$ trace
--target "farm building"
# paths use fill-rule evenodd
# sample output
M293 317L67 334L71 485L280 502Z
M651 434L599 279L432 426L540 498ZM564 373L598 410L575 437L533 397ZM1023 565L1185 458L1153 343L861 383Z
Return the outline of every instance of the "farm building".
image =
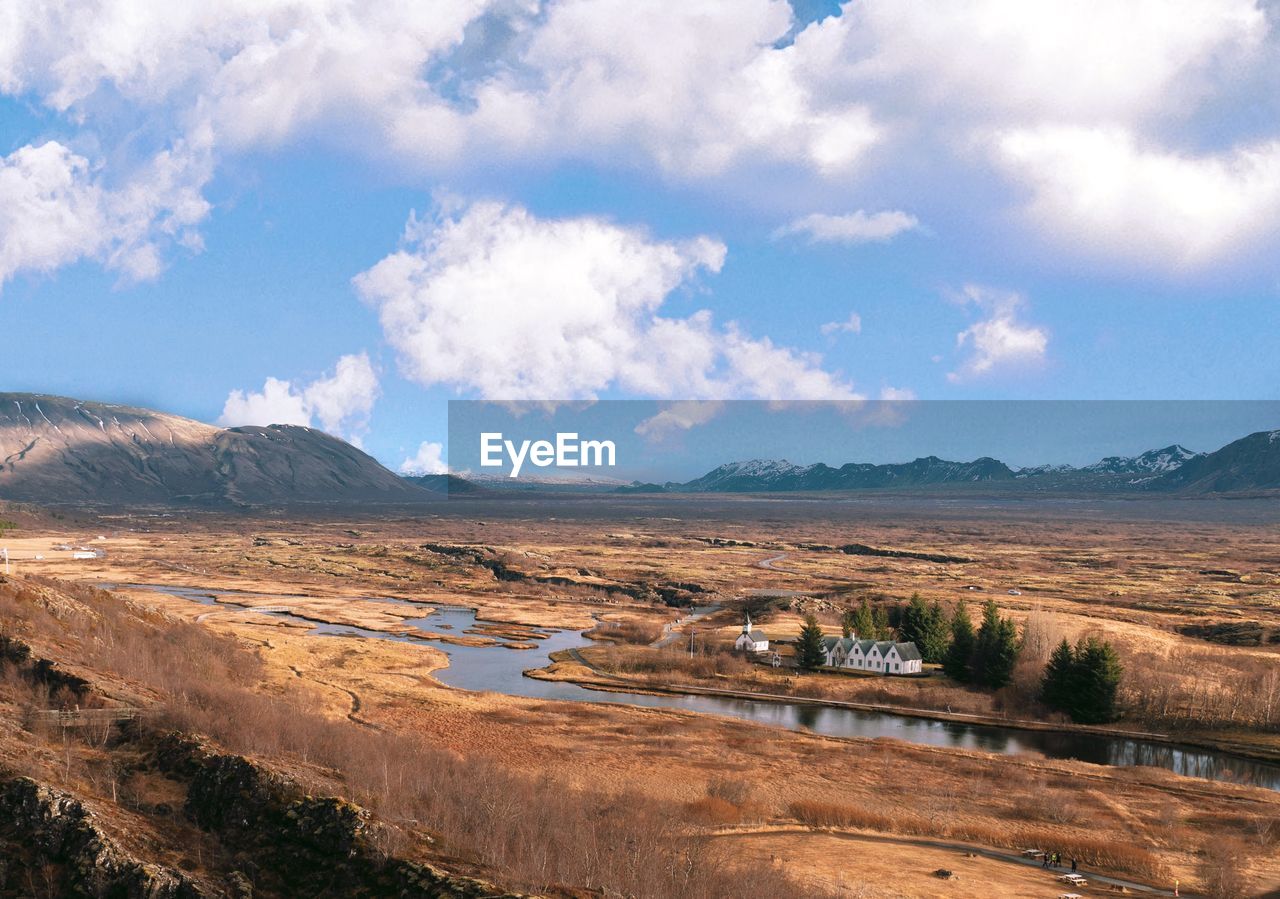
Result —
M735 641L734 649L752 653L760 653L767 652L769 647L769 641L763 632L757 629L753 629L748 613L745 617L743 629Z
M914 642L860 640L852 636L845 638L826 638L824 642L824 653L826 666L888 674L917 674L922 672L922 657Z

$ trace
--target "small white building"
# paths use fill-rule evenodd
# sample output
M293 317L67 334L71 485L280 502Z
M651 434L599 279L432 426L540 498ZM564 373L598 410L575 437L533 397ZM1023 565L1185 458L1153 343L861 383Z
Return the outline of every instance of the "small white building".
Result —
M824 643L825 665L832 667L896 675L922 673L922 657L914 642L859 640L855 636L845 638L825 638Z
M749 615L747 613L741 633L735 641L734 646L736 650L752 653L763 653L769 650L769 641L762 631L753 629Z

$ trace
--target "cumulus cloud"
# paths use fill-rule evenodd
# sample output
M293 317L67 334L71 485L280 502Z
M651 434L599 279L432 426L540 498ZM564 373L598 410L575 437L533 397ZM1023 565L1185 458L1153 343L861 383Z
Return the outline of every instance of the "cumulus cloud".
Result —
M688 430L711 421L724 410L724 401L675 401L666 405L656 414L640 422L634 429L635 433L652 442L660 442L674 434Z
M1018 0L960 0L943 4L898 0L864 0L822 24L847 42L843 60L856 60L859 76L871 83L890 83L912 102L942 111L946 118L1068 120L1080 122L1129 121L1177 108L1188 97L1200 97L1215 64L1241 61L1259 48L1269 30L1266 16L1255 0L1132 0L1120 4L1106 0L1051 0L1029 3Z
M773 231L774 240L793 235L807 236L810 242L830 242L850 244L886 241L902 233L916 229L920 223L915 217L903 212L894 210L877 212L870 214L860 210L849 214L837 215L814 213L795 220Z
M1024 223L1055 246L1085 257L1150 263L1149 249L1105 236L1130 220L1163 222L1156 262L1182 256L1203 267L1232 258L1234 234L1249 239L1280 229L1280 210L1269 199L1275 127L1258 126L1244 143L1231 136L1240 122L1266 122L1251 107L1280 68L1280 52L1263 4L1254 0L958 0L944 4L897 0L846 3L840 12L799 28L787 0L474 0L353 4L343 0L266 0L262 3L64 4L17 0L0 13L0 92L51 110L49 133L69 132L59 146L96 149L60 162L71 183L18 239L0 231L9 269L47 269L86 257L138 278L155 274L170 243L192 243L207 208L200 196L214 163L230 155L311 142L423 176L489 167L580 162L712 185L733 195L833 197L855 209L869 187L927 197L964 182L977 212L1006 209L1011 185L1029 188ZM816 241L882 241L918 226L912 214L892 210L800 217L778 231ZM1192 185L1172 199L1150 196L1168 169L1186 173ZM1101 211L1078 200L1108 181L1123 184ZM38 179L17 189L19 198L46 196L48 183ZM1207 218L1210 236L1188 235L1184 222ZM924 214L934 229L946 228L946 208Z
M975 307L984 317L957 335L957 347L968 352L959 367L948 374L949 381L958 382L985 375L1002 368L1033 365L1044 360L1050 335L1046 329L1022 321L1020 316L1026 304L1024 297L1016 293L970 285L963 288L957 298L958 303Z
M425 386L444 384L494 400L562 400L592 398L612 388L646 396L682 398L852 398L851 386L821 367L822 358L744 334L735 325L717 326L705 309L684 317L662 315L664 302L676 290L696 286L699 275L720 271L726 255L726 245L706 235L680 241L658 241L643 231L593 217L542 219L517 206L482 202L443 211L427 223L411 218L402 247L353 280L358 292L378 313L386 339L396 352L403 375Z
M997 144L1000 162L1012 177L1030 190L1029 218L1042 226L1061 242L1104 258L1139 261L1158 267L1196 268L1250 248L1280 225L1280 141L1271 141L1223 152L1197 155L1173 153L1141 146L1132 134L1124 130L1046 127L1003 134Z
M304 385L268 376L261 391L231 390L228 396L218 423L226 427L279 424L299 425L309 427L316 425L327 432L355 441L365 426L380 392L377 375L366 353L340 357L333 374Z
M825 336L830 336L841 333L848 333L857 334L861 333L862 325L862 321L859 313L853 312L846 320L840 321L827 322L820 326L820 332Z
M191 184L206 176L204 165L185 151L158 154L129 182L116 187L106 185L98 166L55 140L38 145L26 145L0 160L0 286L20 271L46 272L83 259L91 259L133 281L153 278L161 271L161 248L177 243L198 250L200 243L195 228L210 208Z
M415 454L405 459L399 467L399 473L409 475L432 475L448 473L448 466L443 460L443 445L439 442L422 441Z

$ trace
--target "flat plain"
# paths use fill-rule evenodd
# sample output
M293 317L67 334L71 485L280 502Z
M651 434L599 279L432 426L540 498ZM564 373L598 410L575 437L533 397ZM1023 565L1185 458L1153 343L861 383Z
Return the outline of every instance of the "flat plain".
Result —
M824 701L897 706L917 714L1066 727L1034 699L1043 647L1027 648L1015 684L996 693L954 683L940 674L920 679L856 677L756 665L727 652L745 611L785 651L809 613L838 636L842 612L863 600L891 610L915 593L944 604L994 602L1039 644L1094 635L1113 642L1125 667L1125 717L1111 727L1277 760L1280 695L1280 636L1280 510L1273 500L1038 498L955 494L724 498L569 496L455 498L429 507L339 513L324 509L238 516L205 512L100 513L73 523L42 517L8 536L18 575L111 588L118 599L238 640L262 661L255 689L382 739L411 738L460 758L579 796L638 795L658 804L724 866L777 872L819 894L863 896L1058 895L1052 873L1014 861L1023 848L1058 848L1082 858L1081 869L1150 888L1217 891L1213 868L1229 865L1256 895L1280 888L1280 792L1182 776L1154 767L1121 767L912 744L906 740L838 738L715 715L603 702L562 701L450 688L438 680L450 644L519 655L553 631L586 630L595 644L537 674L616 690L729 689ZM438 846L449 839L337 769L323 772L330 787L370 806L421 850L424 833ZM551 892L583 886L538 878L459 842L449 852L510 887ZM425 630L443 642L309 634L317 622L401 635ZM668 648L649 646L692 603L719 609L692 624L696 659L688 660L689 625L678 623ZM475 608L471 632L432 627L432 607ZM263 744L254 754L286 770L306 770L295 749ZM73 560L51 549L62 544L100 548L99 558ZM135 585L172 585L208 594L204 603ZM252 611L253 606L290 610L290 619Z

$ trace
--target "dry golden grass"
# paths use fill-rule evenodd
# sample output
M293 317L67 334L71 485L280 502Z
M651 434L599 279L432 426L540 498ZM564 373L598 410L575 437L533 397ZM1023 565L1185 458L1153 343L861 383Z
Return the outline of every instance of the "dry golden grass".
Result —
M640 642L676 614L645 588L696 584L700 597L732 604L757 589L796 590L811 600L780 600L756 622L773 638L796 634L803 611L814 610L834 634L839 609L862 598L897 603L916 591L948 603L992 597L1021 623L1047 617L1063 636L1100 633L1172 690L1197 665L1202 693L1174 695L1167 723L1185 726L1176 709L1213 710L1213 734L1275 747L1277 736L1246 726L1231 693L1244 674L1264 676L1280 663L1275 645L1220 647L1184 630L1253 621L1265 632L1280 625L1280 533L1273 522L1233 522L1231 510L1184 504L1156 515L1131 504L1101 513L1064 507L991 510L804 503L802 515L782 505L725 500L691 504L654 500L576 517L571 509L535 521L496 502L449 505L438 518L223 521L125 518L99 523L72 538L107 533L108 556L91 562L22 562L23 569L116 582L160 582L298 595L309 613L393 630L401 610L353 601L369 594L475 606L483 619L526 627L592 627L598 620L622 622L636 642L587 650L592 658L613 652L622 666L657 668ZM431 648L377 641L311 638L249 613L223 612L200 624L261 647L264 688L287 695L304 684L327 715L358 718L391 733L413 733L442 749L469 755L499 746L508 769L590 788L620 783L683 809L690 826L715 828L734 820L789 820L800 803L828 803L875 811L890 805L910 811L883 824L895 838L948 836L1004 847L1029 838L1052 840L1119 870L1177 876L1187 885L1201 876L1202 848L1226 832L1256 847L1247 864L1260 887L1280 888L1280 862L1261 822L1280 818L1280 798L1266 791L1194 781L1151 769L1110 769L1030 758L1011 759L901 744L835 740L693 715L613 706L584 706L440 689L428 675L443 659ZM989 713L1022 713L1003 698L938 683L823 676L795 678L791 689L837 698ZM832 874L818 835L786 835L787 871L821 879ZM974 560L957 565L842 554L819 548L850 542L950 554ZM979 875L991 895L1022 895L1022 871L976 859L959 886L970 889ZM687 676L781 689L785 675L727 661ZM519 581L498 581L492 570L424 545L466 546L529 576ZM155 594L135 593L138 600L191 620L208 609ZM697 630L707 643L731 638L740 621L727 611ZM750 803L707 789L716 776L750 781ZM907 895L956 895L950 884L930 894L927 879ZM780 552L787 555L768 570L756 563ZM563 663L559 673L581 678L581 667ZM756 545L712 545L713 536Z

